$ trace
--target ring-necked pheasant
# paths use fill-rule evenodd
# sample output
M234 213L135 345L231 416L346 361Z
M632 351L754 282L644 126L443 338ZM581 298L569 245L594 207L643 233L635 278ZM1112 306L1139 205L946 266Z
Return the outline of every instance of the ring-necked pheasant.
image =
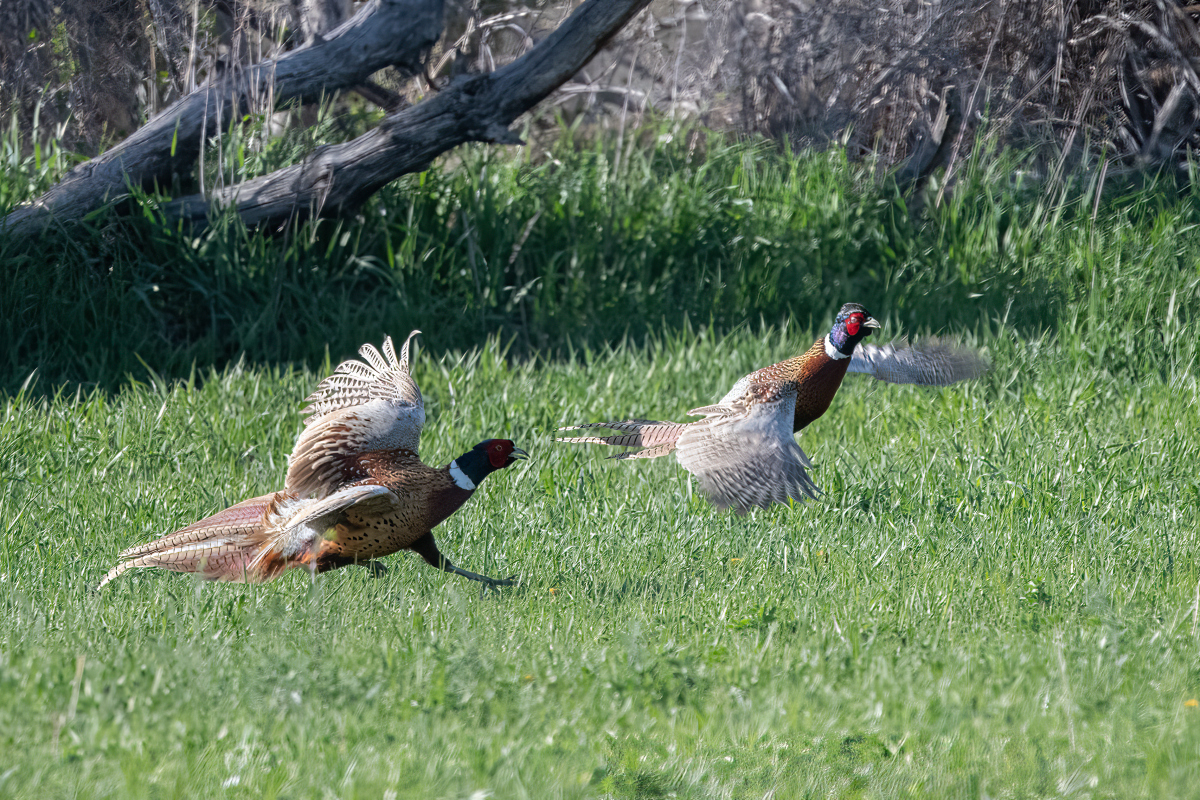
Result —
M154 567L197 574L212 580L266 581L299 566L316 573L368 561L406 549L412 550L434 567L491 585L510 585L513 580L498 580L458 568L440 553L430 531L464 504L488 475L528 456L507 439L487 439L438 470L425 465L418 458L418 442L425 419L423 398L409 371L409 345L417 330L405 341L399 360L390 337L384 339L383 354L367 343L359 351L367 363L349 359L319 384L302 413L309 414L291 455L283 490L243 502L167 536L122 552L120 563L101 580L100 587L133 568Z
M987 362L976 352L931 340L912 347L903 342L877 346L859 343L880 325L860 304L848 303L841 308L828 335L816 341L805 353L742 377L717 404L694 409L688 415L706 418L688 423L633 420L567 426L559 431L605 427L615 434L558 438L560 442L638 447L643 449L620 453L610 458L653 458L675 453L680 464L697 478L701 487L714 505L744 513L751 508L816 496L819 491L805 470L812 467L793 435L825 413L847 372L865 373L887 382L932 385L945 385L977 376L987 369Z

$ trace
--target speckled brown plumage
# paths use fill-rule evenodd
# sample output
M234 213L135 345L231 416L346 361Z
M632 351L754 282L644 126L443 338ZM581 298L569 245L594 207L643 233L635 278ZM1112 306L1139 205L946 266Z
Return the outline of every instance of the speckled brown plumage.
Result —
M859 304L844 305L830 332L799 356L765 367L741 378L718 403L689 411L703 420L685 423L632 420L567 426L559 430L603 428L616 433L559 438L560 442L638 447L642 449L618 454L613 458L652 458L674 453L681 465L696 477L702 489L715 505L745 512L751 508L817 496L819 490L805 471L812 466L792 436L826 413L847 372L865 373L889 382L943 385L980 375L988 365L978 353L934 340L911 346L903 342L878 347L859 343L879 325Z
M777 387L776 392L796 392L793 431L798 432L824 414L829 407L840 386L850 364L850 359L832 359L825 352L824 339L819 339L803 354L756 371L745 378L748 384L756 386L765 385Z
M435 567L492 585L510 584L457 568L439 552L430 531L466 503L485 476L526 455L508 440L488 439L441 469L421 463L416 449L424 419L423 400L409 373L408 353L411 334L398 359L389 337L381 354L368 344L360 350L367 362L345 362L310 395L306 425L292 453L284 489L273 494L252 498L162 538L124 551L118 564L99 582L101 587L132 568L155 567L196 574L211 580L266 581L296 567L321 572L357 563L361 564L409 548Z
M317 557L319 571L328 563L354 563L379 558L410 547L456 511L470 498L473 493L456 486L447 467L435 469L422 464L414 453L403 451L380 451L362 455L360 462L367 477L353 486L377 485L385 487L396 498L391 508L380 512L364 511L355 507L348 508L333 526L335 533L323 542Z

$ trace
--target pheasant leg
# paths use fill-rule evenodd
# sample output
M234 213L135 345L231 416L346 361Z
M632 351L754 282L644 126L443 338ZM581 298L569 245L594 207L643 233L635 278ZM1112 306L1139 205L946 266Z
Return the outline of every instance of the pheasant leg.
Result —
M319 573L350 566L358 566L363 568L374 578L383 578L387 572L387 566L378 560L359 560L355 558L343 557L326 557L316 561L315 571Z
M504 586L513 585L513 578L503 579L496 579L462 569L456 566L439 551L431 533L427 533L408 547L418 554L429 564L435 568L483 583L487 586Z

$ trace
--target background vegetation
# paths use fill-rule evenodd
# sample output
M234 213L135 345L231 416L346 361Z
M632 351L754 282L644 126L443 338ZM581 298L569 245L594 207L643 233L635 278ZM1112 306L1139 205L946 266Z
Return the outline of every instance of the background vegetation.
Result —
M652 0L648 9L550 101L558 111L617 128L646 108L704 122L709 128L759 134L806 145L842 141L855 156L872 155L916 178L944 168L955 174L973 155L972 138L984 128L1010 145L1037 151L1039 172L1057 177L1078 164L1121 170L1146 168L1186 169L1188 154L1200 146L1200 5L1182 0L929 0L849 0L825 5L787 0ZM15 111L24 129L65 136L71 149L95 155L216 73L227 73L302 46L354 13L351 0L25 0L0 9L0 109ZM549 33L579 0L445 0L445 34L429 60L430 73L443 79L465 71L488 71L518 56ZM385 107L419 98L428 85L422 77L411 82L389 67L355 90L348 101Z
M230 214L199 235L161 225L153 196L125 203L126 214L30 241L0 240L7 279L0 287L0 386L14 392L33 375L45 392L64 384L115 389L129 376L187 377L195 368L233 363L319 365L350 353L363 341L420 327L434 351L472 349L494 334L519 358L552 357L687 325L724 332L793 325L817 329L851 297L889 319L897 332L1012 329L1027 337L1063 328L1107 345L1088 358L1098 367L1189 365L1191 336L1179 336L1197 312L1197 190L1169 179L1111 182L1102 192L1094 175L1048 186L1027 176L1021 156L1007 151L976 161L939 205L936 180L914 199L866 164L850 162L842 150L790 152L762 142L663 125L626 137L574 137L568 129L555 148L541 155L470 148L386 189L357 219L308 225L283 233L249 231ZM72 161L52 140L23 148L14 122L0 152L0 211L36 194ZM333 121L288 135L256 153L232 136L206 160L241 178L259 174L340 133Z
M0 791L5 796L774 797L1189 797L1200 780L1200 504L1196 322L1200 301L1196 192L1173 182L1031 184L1011 152L978 161L939 205L933 182L917 215L888 181L838 150L797 152L685 130L655 127L623 140L566 138L543 157L469 150L389 189L356 220L270 236L223 219L199 237L157 225L153 198L139 197L128 218L0 246L3 402L0 429ZM535 458L498 476L438 533L446 551L466 568L520 577L520 586L492 596L399 555L381 580L349 568L311 582L299 573L267 586L206 585L159 572L129 576L99 595L90 589L123 549L278 485L299 424L298 404L328 367L363 342L424 329L415 372L429 404L423 456L441 464L488 436L510 436ZM713 511L673 463L621 464L550 442L557 425L624 415L674 417L721 394L738 376L804 348L846 300L866 302L893 334L939 332L986 349L995 366L981 381L936 391L851 381L802 440L826 494L814 503L738 517ZM8 205L32 194L71 158L49 143L4 150L0 194ZM229 169L269 168L227 152Z

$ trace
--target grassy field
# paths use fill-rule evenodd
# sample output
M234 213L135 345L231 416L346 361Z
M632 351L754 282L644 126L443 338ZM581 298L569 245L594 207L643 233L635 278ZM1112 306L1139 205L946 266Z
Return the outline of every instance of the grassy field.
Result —
M7 347L0 435L0 797L387 797L391 798L1200 797L1200 373L1197 197L1150 184L1096 199L1085 181L1052 196L1015 183L1002 156L916 219L867 172L832 154L770 155L758 145L733 144L707 152L704 169L651 152L639 161L660 171L596 165L603 148L564 152L559 166L466 160L399 186L359 223L278 240L224 226L196 242L139 220L95 237L53 237L36 251L28 243L0 242ZM488 479L479 495L434 533L456 564L493 575L519 575L521 585L481 597L476 586L400 554L382 579L355 568L257 586L207 584L148 570L91 592L120 550L280 485L304 398L332 361L414 326L426 331L414 372L428 403L423 458L441 465L486 437L510 437L534 458ZM627 415L674 418L721 395L738 376L806 348L843 301L863 300L893 334L934 330L986 349L994 367L982 380L934 391L849 378L829 413L800 438L825 494L819 501L740 517L711 509L674 462L622 463L551 441L558 425ZM463 217L492 225L487 269L471 273ZM172 287L171 302L146 293L148 269ZM425 244L388 264L386 249L426 235ZM403 202L422 213L389 228ZM530 285L518 302L491 292Z
M489 478L484 491L440 530L444 549L467 568L520 577L520 586L480 600L477 587L403 556L381 580L351 568L311 581L299 573L267 586L209 585L171 574L137 573L98 595L89 591L121 549L278 485L299 420L293 409L318 376L301 372L231 370L201 382L6 404L0 436L4 485L0 683L0 793L12 796L221 796L463 797L488 790L498 797L992 796L1187 797L1200 785L1200 688L1197 390L1194 376L1100 377L1045 341L987 340L996 368L981 382L933 392L853 380L828 415L801 438L827 495L818 502L738 517L709 509L676 465L606 462L549 440L558 423L625 414L678 414L713 397L745 370L789 354L809 335L780 330L766 337L698 335L551 363L513 366L494 343L466 356L420 353L416 373L429 401L425 458L442 464L484 437L511 436L535 459Z

